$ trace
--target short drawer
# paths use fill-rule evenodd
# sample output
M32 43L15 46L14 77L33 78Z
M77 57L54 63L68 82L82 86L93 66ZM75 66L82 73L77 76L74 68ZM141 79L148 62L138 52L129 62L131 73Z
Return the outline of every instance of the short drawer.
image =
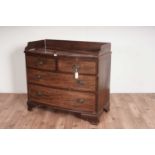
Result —
M57 89L49 88L41 86L33 85L30 84L29 87L29 99L32 101L46 104L58 107L61 107L67 109L81 111L94 112L95 110L95 95L91 93L84 93L72 91L68 91Z
M78 69L78 72L81 74L96 74L97 72L97 65L96 61L91 59L89 60L90 59L74 58L67 58L63 57L65 58L59 58L58 63L58 70L62 72L68 72L72 73L75 72L75 69Z
M49 86L53 87L69 89L74 90L89 91L93 92L96 91L96 78L98 77L94 76L81 75L80 74L79 79L75 79L73 74L58 73L54 72L42 71L28 68L27 70L28 76L28 81L29 83L40 84L45 86Z
M27 67L33 67L34 68L47 70L51 71L55 70L56 66L55 68L56 64L55 66L55 60L54 59L50 57L51 58L47 58L39 56L31 56L27 55L26 57Z

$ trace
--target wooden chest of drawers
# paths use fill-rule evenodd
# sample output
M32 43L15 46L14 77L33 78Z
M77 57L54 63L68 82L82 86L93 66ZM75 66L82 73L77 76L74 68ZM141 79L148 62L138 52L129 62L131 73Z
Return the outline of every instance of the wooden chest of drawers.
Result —
M103 111L109 111L109 107L110 105L109 100L110 88L109 90L110 80L110 75L111 53L111 43L93 42L74 41L54 40L41 40L39 41L29 42L25 49L26 63L27 77L28 99L27 106L28 104L28 110L32 110L32 108L38 105L48 106L54 109L69 111L75 113L82 118L86 119L95 124L99 122L99 118Z

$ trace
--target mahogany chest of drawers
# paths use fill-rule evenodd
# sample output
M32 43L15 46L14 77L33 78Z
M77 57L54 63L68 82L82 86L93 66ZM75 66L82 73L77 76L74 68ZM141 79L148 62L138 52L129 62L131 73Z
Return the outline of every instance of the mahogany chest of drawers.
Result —
M110 88L109 90L110 80L111 51L111 43L95 42L74 41L56 40L41 40L39 41L29 42L25 49L26 63L27 79L28 99L27 103L28 107L28 110L32 110L32 108L38 105L41 106L45 106L60 110L72 112L84 119L86 119L95 124L99 122L99 118L103 111L109 111L109 107L110 105L109 100Z

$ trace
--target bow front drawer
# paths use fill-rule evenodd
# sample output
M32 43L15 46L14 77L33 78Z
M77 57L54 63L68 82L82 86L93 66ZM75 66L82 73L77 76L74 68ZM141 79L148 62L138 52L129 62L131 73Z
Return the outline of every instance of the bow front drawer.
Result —
M89 91L94 92L96 89L96 76L92 76L82 75L79 76L79 79L75 79L73 75L74 74L68 74L52 72L44 71L37 70L28 68L27 70L28 72L28 81L29 83L40 84L45 86L49 86L58 88L62 88L76 90Z
M68 109L74 110L94 112L95 110L95 95L91 93L85 93L68 91L57 89L49 88L41 86L33 85L29 85L29 97L31 101L44 103L45 104Z
M42 69L51 71L55 70L56 66L55 64L55 60L51 57L48 58L40 56L33 56L27 55L26 58L26 62L28 67L30 67L38 69Z

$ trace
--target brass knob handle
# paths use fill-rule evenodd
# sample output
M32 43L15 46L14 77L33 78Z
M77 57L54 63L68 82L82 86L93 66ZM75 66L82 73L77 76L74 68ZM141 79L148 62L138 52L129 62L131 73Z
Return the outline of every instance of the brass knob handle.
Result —
M73 71L76 72L74 71L79 70L80 66L76 64L75 63L72 67Z
M82 80L77 80L77 82L76 80L77 84L82 85L84 85L84 81Z
M85 99L81 98L79 99L77 99L76 102L82 104L85 102Z
M40 59L38 62L38 65L42 65L43 63L42 59L41 61Z
M41 79L41 75L37 75L36 77L38 80Z
M36 95L37 96L41 96L44 95L40 92L37 92Z

